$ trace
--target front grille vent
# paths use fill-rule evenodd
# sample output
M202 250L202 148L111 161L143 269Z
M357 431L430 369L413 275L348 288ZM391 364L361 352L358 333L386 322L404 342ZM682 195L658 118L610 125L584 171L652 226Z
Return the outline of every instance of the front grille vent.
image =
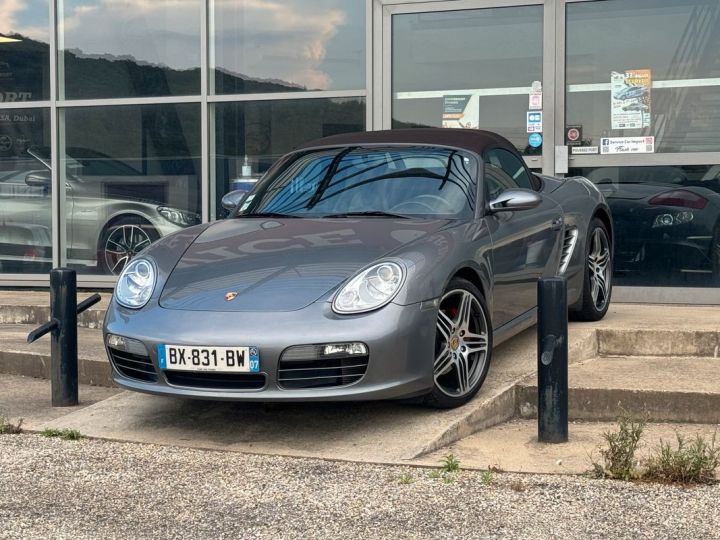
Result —
M566 272L576 245L578 236L578 231L576 227L571 227L566 229L564 234L562 250L558 275L562 275Z
M135 379L148 382L157 382L157 374L150 358L145 355L136 354L112 348L108 348L111 360L117 371L124 376Z
M266 383L266 375L261 373L225 373L203 372L191 372L175 371L165 370L164 374L168 382L173 385L178 386L216 390L240 391L259 390L265 387Z
M284 352L281 357L278 368L278 386L287 389L310 389L346 386L361 380L368 368L369 355L337 355L325 356L318 353L321 346L299 346L292 347Z

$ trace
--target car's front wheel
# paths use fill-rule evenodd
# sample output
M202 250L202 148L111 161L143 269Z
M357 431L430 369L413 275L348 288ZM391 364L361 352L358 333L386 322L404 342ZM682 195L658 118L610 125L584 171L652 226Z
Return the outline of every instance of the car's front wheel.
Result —
M433 388L426 398L427 404L440 408L452 408L465 404L478 392L488 372L492 348L492 336L489 313L483 296L476 286L464 279L455 278L450 283L440 302L437 319L433 371Z

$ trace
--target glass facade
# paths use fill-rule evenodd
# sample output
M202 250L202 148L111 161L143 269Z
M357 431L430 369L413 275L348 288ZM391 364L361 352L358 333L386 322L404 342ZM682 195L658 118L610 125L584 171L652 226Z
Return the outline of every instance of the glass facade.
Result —
M615 218L617 285L720 291L720 0L528 0L521 5L514 1L454 0L391 2L368 0L15 0L5 3L0 28L0 285L46 283L50 267L68 265L79 270L81 285L110 286L130 256L157 239L192 224L224 218L221 198L229 191L251 187L281 155L312 139L343 132L431 126L477 128L498 132L514 144L534 171L552 175L584 174L605 193Z
M365 13L366 9L365 0L286 0L279 2L251 2L214 0L211 4L212 35L210 56L214 91L219 94L280 92L297 92L305 90L354 90L365 87L366 37Z
M541 145L529 146L526 130L528 93L534 81L542 81L543 59L543 7L531 6L401 14L394 16L392 22L392 128L432 127L476 127L502 133L523 153L539 154ZM463 118L458 118L458 108L465 108Z
M48 0L18 0L3 4L0 22L0 102L36 101L47 100L50 96L50 46L49 4Z
M66 217L65 222L67 263L82 272L117 274L134 254L162 236L200 222L201 193L200 182L201 159L200 124L200 108L198 104L160 104L69 108L62 111L60 131L61 181L66 185L65 196Z
M653 136L655 153L720 151L720 60L718 54L720 50L720 6L716 0L640 0L624 1L613 0L605 2L584 2L567 5L566 70L567 93L566 100L567 125L581 125L583 146L600 146L604 137ZM640 72L649 79L644 95L638 99L611 88L613 74L624 74L629 71ZM635 123L633 116L642 119ZM622 84L626 89L632 85Z
M49 109L16 109L0 110L0 273L21 273L48 272L52 266L52 226L51 179L49 162L43 155L42 150L47 148L50 143Z
M617 285L692 286L720 286L720 165L695 165L691 166L651 166L586 168L571 170L572 174L588 177L604 193L612 212L616 237L615 254L615 279Z
M0 27L0 282L42 281L53 266L77 268L81 283L111 284L130 258L149 244L184 227L224 216L219 199L245 181L256 181L280 155L315 137L367 129L367 0L327 0L268 2L213 0L15 0L4 6Z
M365 100L361 98L328 98L320 99L260 101L233 103L218 103L214 110L215 139L213 160L215 176L215 216L220 217L226 215L220 204L221 196L230 191L252 185L280 157L300 144L318 138L339 133L365 130Z
M201 28L203 0L163 1L150 2L134 0L108 2L104 0L58 0L58 67L59 95L67 99L81 99L189 95L200 94Z

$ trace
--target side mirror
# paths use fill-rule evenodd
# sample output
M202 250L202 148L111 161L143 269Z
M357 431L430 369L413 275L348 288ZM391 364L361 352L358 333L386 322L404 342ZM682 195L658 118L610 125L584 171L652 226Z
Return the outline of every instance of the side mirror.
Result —
M238 189L240 190L234 190L224 195L221 200L221 203L224 209L230 211L234 210L240 203L244 197L248 192L248 190Z
M26 185L34 187L42 187L49 188L51 181L51 176L49 171L32 171L26 175L25 180Z
M529 190L519 189L509 190L503 192L496 198L489 203L489 208L491 212L524 210L533 209L540 205L542 201L541 196L537 193Z

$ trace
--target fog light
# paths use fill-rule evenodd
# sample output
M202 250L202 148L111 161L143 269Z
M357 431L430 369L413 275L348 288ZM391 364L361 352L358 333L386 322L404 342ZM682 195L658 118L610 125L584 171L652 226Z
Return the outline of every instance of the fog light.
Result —
M322 350L323 356L329 356L340 355L344 356L361 355L367 355L367 348L365 344L356 342L354 343L342 343L325 345Z
M109 347L121 350L126 350L126 343L125 339L121 336L110 334L108 337L107 342Z
M140 341L112 334L108 334L107 339L107 343L108 347L114 349L137 355L148 356L147 350L144 344Z

